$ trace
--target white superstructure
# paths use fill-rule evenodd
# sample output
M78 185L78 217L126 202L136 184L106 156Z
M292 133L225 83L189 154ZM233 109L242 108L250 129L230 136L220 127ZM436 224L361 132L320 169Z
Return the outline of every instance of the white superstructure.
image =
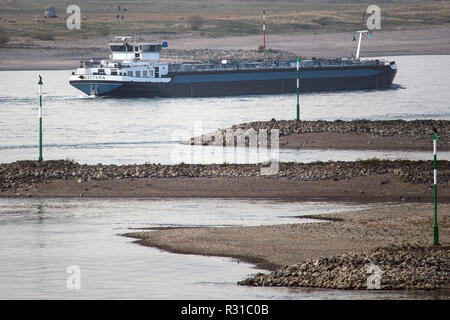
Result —
M128 36L117 37L109 43L111 51L110 60L101 60L93 59L80 62L80 66L76 70L70 77L70 83L78 89L88 94L99 94L112 89L119 83L128 82L140 82L165 83L171 80L168 76L169 68L169 63L160 61L160 52L163 47L167 47L167 42L155 43L139 42Z

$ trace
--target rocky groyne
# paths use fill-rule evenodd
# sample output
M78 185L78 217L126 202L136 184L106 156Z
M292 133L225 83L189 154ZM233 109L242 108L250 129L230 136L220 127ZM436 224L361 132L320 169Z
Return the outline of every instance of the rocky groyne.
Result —
M234 130L233 134L237 135L235 131L241 129L243 134L252 129L258 133L262 129L267 130L268 136L272 129L278 129L280 137L296 134L313 133L321 133L325 132L332 133L349 133L382 137L393 137L415 139L430 139L430 143L433 136L433 130L435 127L438 131L440 145L450 144L450 120L414 120L410 121L400 120L384 120L376 121L364 120L342 121L342 120L328 121L321 120L313 121L277 120L273 119L269 121L261 121L246 123L235 125L228 129ZM206 145L215 143L218 136L223 136L222 143L225 144L227 135L227 129L218 129L218 131L206 134L201 137L190 139L190 144L198 144L199 142ZM248 138L245 143L248 144Z
M384 248L379 248L369 252L351 253L311 260L304 263L288 266L267 274L260 273L237 283L241 285L262 286L315 287L320 288L347 289L435 289L440 288L450 281L449 247L440 247L392 246Z
M76 180L80 182L94 180L111 180L149 178L168 178L183 177L187 178L236 177L249 177L260 176L262 164L213 164L207 165L185 164L170 165L152 164L117 165L105 165L101 164L93 165L80 164L66 160L42 161L21 161L0 164L0 191L15 190L26 187L31 188L33 184L53 180ZM373 159L369 160L350 162L339 161L335 162L294 163L280 163L278 173L267 178L293 179L307 181L327 179L341 180L356 177L390 173L399 177L402 181L432 186L433 180L433 161L418 161L398 160L394 161ZM447 186L450 180L450 161L438 161L438 185Z

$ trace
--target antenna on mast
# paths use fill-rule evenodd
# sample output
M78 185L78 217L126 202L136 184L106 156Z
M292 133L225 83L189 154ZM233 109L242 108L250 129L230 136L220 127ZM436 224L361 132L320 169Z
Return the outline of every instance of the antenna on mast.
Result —
M263 50L265 50L266 44L266 40L265 33L266 27L265 23L266 19L266 13L264 9L262 13L263 15Z

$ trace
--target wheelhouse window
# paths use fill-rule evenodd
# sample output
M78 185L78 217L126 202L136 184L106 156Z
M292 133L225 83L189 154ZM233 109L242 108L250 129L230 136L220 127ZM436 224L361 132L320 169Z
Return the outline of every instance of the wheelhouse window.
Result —
M111 51L113 51L117 52L117 51L121 52L132 51L133 49L134 48L130 45L126 44L112 44L111 46L110 44Z
M162 46L160 45L143 45L142 47L142 51L145 52L157 52L161 51Z

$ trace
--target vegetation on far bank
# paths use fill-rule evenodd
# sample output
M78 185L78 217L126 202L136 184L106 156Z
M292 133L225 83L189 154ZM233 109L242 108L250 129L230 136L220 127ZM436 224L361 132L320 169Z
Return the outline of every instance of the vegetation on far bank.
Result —
M10 38L5 28L0 27L0 46L4 46L5 45L9 42Z
M68 30L66 26L66 8L74 2L65 0L41 2L29 0L3 1L0 16L0 26L6 30L11 38L40 39L85 38L115 34L150 33L191 33L195 35L214 37L229 35L244 35L260 33L262 28L261 10L266 10L266 22L268 34L275 34L305 32L331 32L354 31L366 26L367 15L365 11L370 3L352 2L302 2L282 0L262 1L215 0L211 1L193 0L138 1L125 0L115 4L105 0L91 1L83 1L79 4L81 11L81 30ZM425 1L407 2L374 2L381 8L381 26L383 30L391 30L407 28L422 28L450 23L450 1ZM52 6L56 8L57 17L44 19L44 9Z

